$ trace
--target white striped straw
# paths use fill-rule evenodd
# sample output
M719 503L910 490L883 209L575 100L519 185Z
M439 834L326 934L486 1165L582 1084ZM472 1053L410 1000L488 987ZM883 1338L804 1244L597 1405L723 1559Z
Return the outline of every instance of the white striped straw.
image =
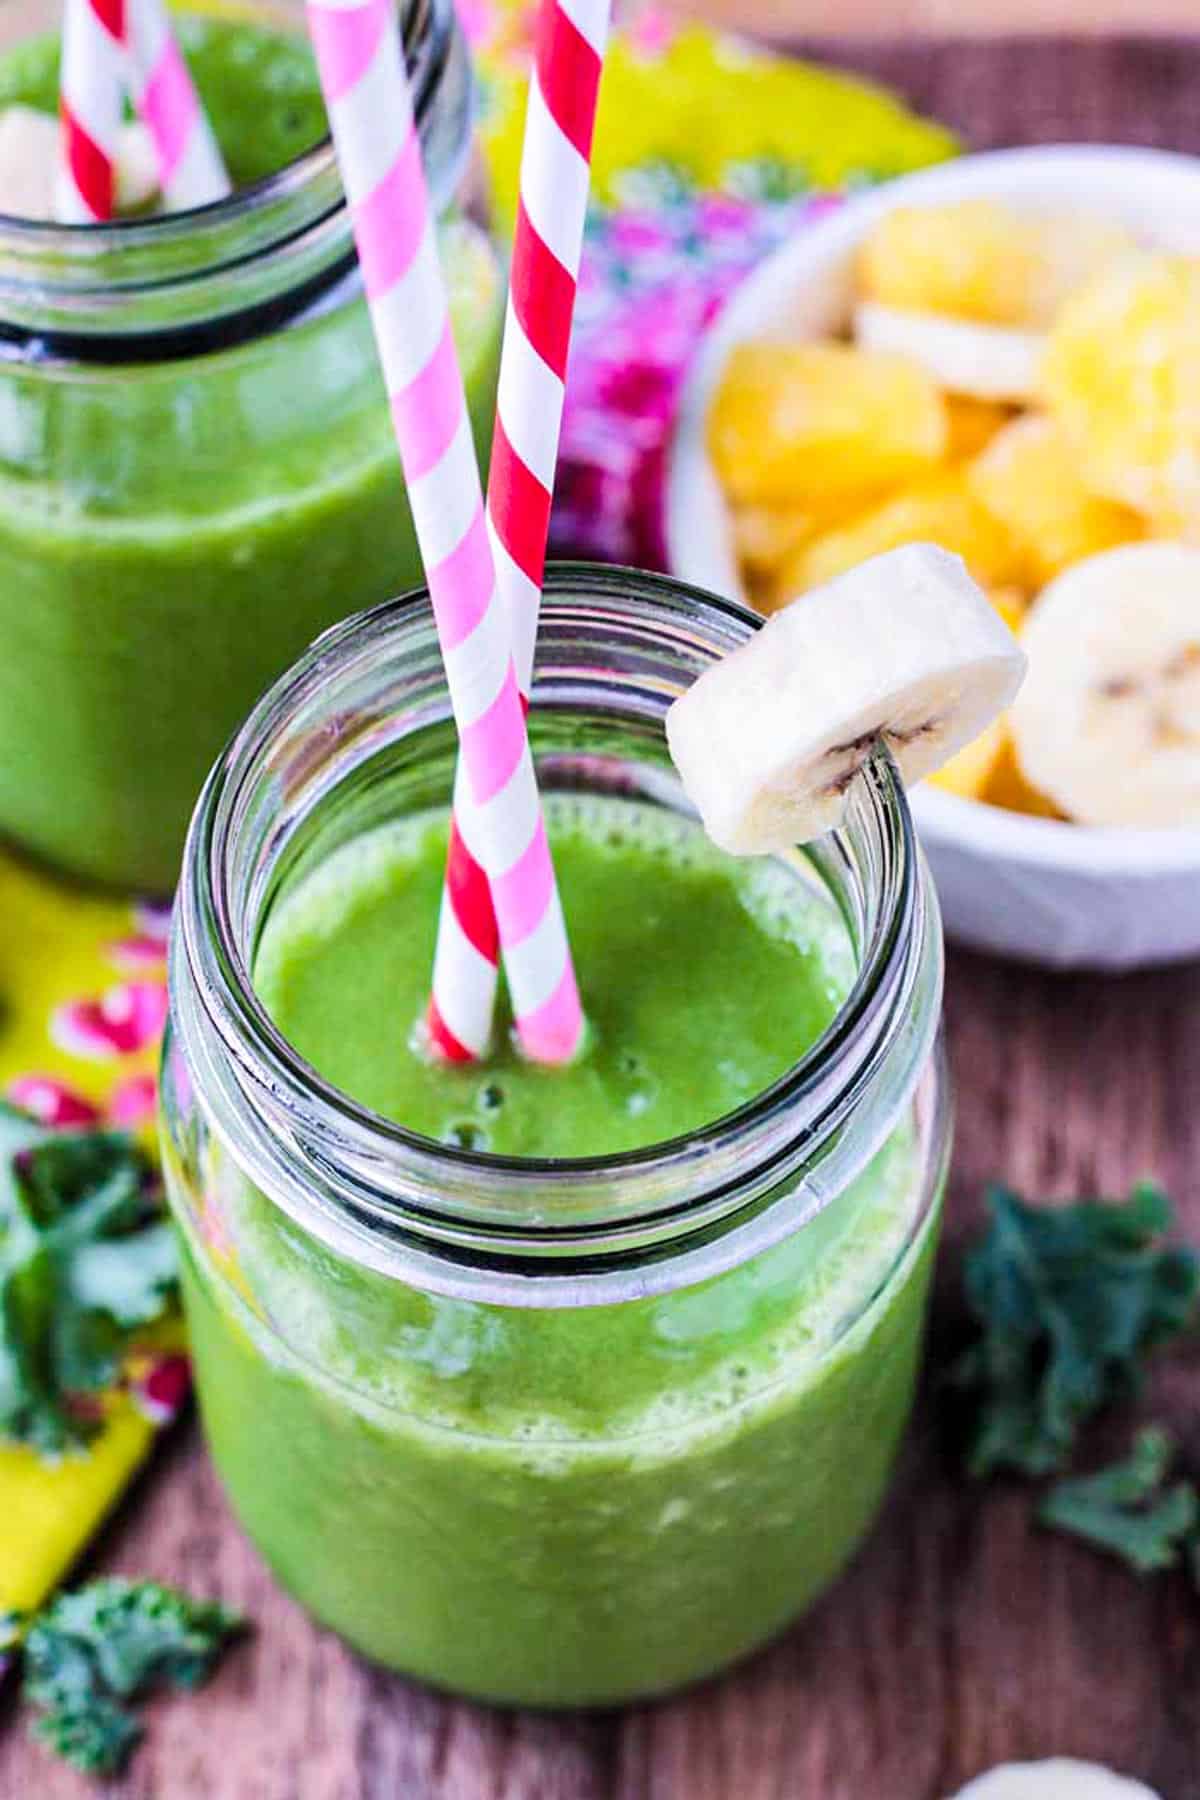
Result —
M232 189L217 142L201 104L190 73L171 28L164 0L126 0L125 38L128 76L132 99L154 142L160 186L169 209L184 210L204 205L225 197Z
M309 21L423 560L478 831L479 847L490 885L519 1038L526 1053L536 1061L563 1062L574 1056L582 1040L583 1021L528 742L505 608L497 592L473 440L451 325L392 0L308 0Z
M530 693L551 505L565 390L568 351L588 198L592 138L610 9L609 0L541 0L524 136L509 298L503 342L487 507L498 585L509 619L518 678L526 703ZM491 1037L498 972L498 939L490 888L480 860L468 785L459 769L428 1017L430 1039L447 1060L467 1061L484 1056Z
M60 221L73 224L102 222L113 216L116 150L123 109L123 0L65 0L60 73L61 157L55 188L55 212Z

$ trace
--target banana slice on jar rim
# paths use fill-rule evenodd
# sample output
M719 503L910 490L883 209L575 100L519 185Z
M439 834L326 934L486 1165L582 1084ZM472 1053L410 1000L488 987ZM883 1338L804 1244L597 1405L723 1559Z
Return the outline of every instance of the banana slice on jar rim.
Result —
M1160 1800L1160 1796L1141 1782L1118 1774L1100 1765L1066 1758L1055 1758L1036 1762L1014 1763L999 1766L971 1781L954 1796L952 1800Z
M852 780L881 741L891 751L905 785L921 780L973 740L1013 700L1026 659L1012 634L959 558L931 544L911 544L872 559L794 601L767 621L745 644L710 667L670 709L666 722L667 742L684 787L713 843L735 855L767 854L819 836L842 821Z
M1156 827L1200 825L1200 549L1169 541L1152 541L1109 550L1072 566L1047 587L1026 618L1021 641L1029 660L1028 675L1010 716L1017 761L1029 782L1072 820L1097 827Z

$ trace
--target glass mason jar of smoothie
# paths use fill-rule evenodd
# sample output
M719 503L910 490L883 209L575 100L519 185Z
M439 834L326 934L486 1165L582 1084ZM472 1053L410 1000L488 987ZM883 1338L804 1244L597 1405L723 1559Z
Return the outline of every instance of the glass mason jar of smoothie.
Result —
M702 1678L781 1630L846 1564L879 1508L913 1396L948 1143L948 1106L938 1044L942 950L936 905L892 765L881 756L856 780L844 830L788 857L735 861L709 845L682 795L665 749L664 712L705 666L755 628L749 613L661 578L566 565L550 572L530 725L590 1032L586 1053L567 1071L523 1065L502 1036L486 1066L432 1067L414 1031L427 993L455 754L445 684L428 604L414 595L332 629L261 702L209 778L191 828L174 932L162 1096L166 1181L183 1243L184 1287L204 1429L233 1506L280 1580L368 1656L432 1683L491 1701L552 1706L618 1702Z
M67 228L0 216L0 832L60 867L106 883L168 891L175 883L188 818L208 766L259 693L327 625L420 579L418 558L300 0L243 0L206 11L200 0L175 23L237 188L230 200L192 212ZM402 23L431 186L443 212L442 251L480 452L490 434L503 304L501 268L487 235L454 204L468 170L473 92L467 53L448 0L401 0ZM16 101L56 110L59 0L8 0L0 9L0 107Z

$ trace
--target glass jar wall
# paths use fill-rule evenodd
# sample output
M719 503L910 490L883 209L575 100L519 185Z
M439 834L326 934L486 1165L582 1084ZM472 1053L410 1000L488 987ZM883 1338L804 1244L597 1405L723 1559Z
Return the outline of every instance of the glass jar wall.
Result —
M282 1033L262 1001L262 966L284 938L319 947L327 916L306 905L315 893L346 900L348 870L379 870L397 833L447 807L455 754L430 610L417 595L334 629L260 704L209 780L191 829L172 952L172 1012L162 1080L165 1168L184 1247L186 1299L205 1431L234 1508L280 1577L308 1607L369 1655L417 1677L489 1700L545 1705L615 1702L668 1689L713 1671L780 1629L823 1589L853 1553L882 1500L913 1394L948 1139L948 1111L937 1041L942 959L936 906L890 763L879 758L856 782L844 831L771 866L839 998L824 1029L764 1091L676 1138L609 1156L520 1157L414 1133L330 1084ZM623 571L553 571L543 614L530 730L550 814L584 811L610 835L649 841L696 830L669 763L662 724L668 706L704 666L754 628L749 614L667 581ZM585 997L591 985L595 922L576 933ZM738 1019L748 987L724 1017L753 1036L767 1019ZM411 1027L396 980L395 1051ZM544 1073L546 1108L566 1092ZM582 907L567 870L564 905Z

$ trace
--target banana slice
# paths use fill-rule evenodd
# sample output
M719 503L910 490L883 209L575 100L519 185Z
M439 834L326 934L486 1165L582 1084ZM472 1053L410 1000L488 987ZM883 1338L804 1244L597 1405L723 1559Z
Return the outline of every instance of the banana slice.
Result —
M59 123L53 115L19 103L6 107L0 117L0 213L23 218L48 221L55 217L55 186L60 152ZM118 213L146 212L160 192L155 145L146 127L137 121L123 125L118 136L115 163L115 202Z
M901 354L916 362L942 386L954 392L988 400L1019 403L1033 400L1038 394L1040 366L1047 340L1043 333L961 320L930 312L905 310L866 300L855 307L854 328L857 344L867 349Z
M139 213L148 210L160 193L157 157L153 139L145 126L139 122L131 122L122 126L118 135L114 169L116 210L122 214Z
M54 115L18 103L6 107L0 115L0 212L11 217L48 221L54 218L54 191L59 150L59 125Z
M1200 550L1172 542L1151 542L1112 549L1075 565L1050 584L1030 613L1021 638L1029 660L1029 674L1011 717L1017 759L1027 780L1074 820L1096 826L1162 826L1200 824Z
M906 783L921 780L977 736L1015 696L1025 661L1015 640L960 559L930 544L911 544L870 560L825 586L812 590L769 619L751 640L705 672L667 714L666 728L671 757L712 841L735 855L766 854L818 836L840 823L853 777L881 739L891 751Z
M1002 1765L971 1781L955 1795L954 1800L1161 1800L1155 1792L1140 1782L1117 1774L1097 1764L1064 1758Z

